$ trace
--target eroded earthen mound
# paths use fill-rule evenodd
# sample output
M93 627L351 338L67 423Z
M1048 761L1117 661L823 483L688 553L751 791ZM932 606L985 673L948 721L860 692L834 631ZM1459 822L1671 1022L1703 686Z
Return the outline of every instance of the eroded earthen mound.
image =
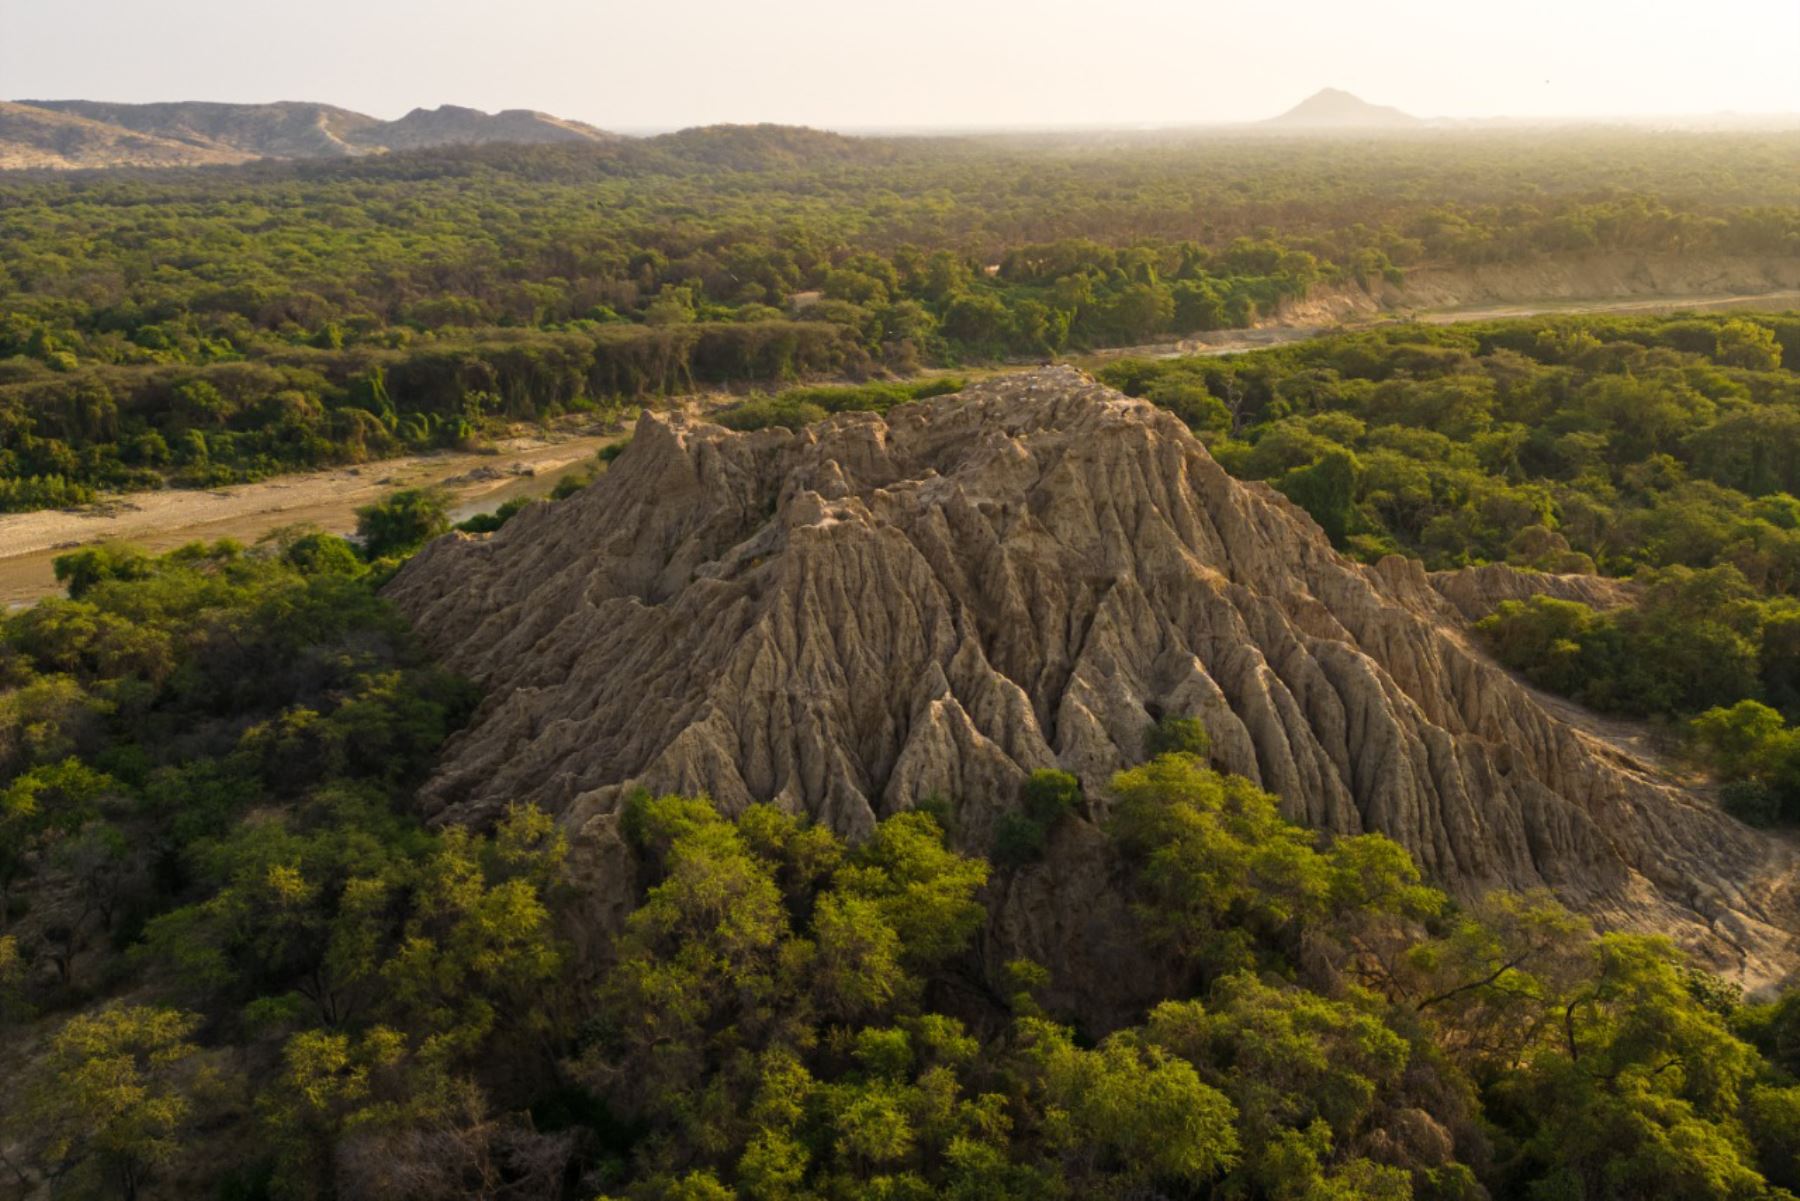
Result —
M1413 850L1432 877L1459 893L1545 885L1608 925L1664 929L1753 984L1785 972L1796 958L1792 851L1692 798L1621 749L1554 716L1467 642L1462 617L1416 565L1395 557L1370 570L1337 556L1309 517L1269 489L1230 479L1177 419L1062 368L1013 375L888 415L844 414L807 430L739 433L674 416L645 415L628 450L599 482L560 506L531 506L490 539L444 538L413 559L389 590L435 649L488 687L489 698L424 792L441 820L482 820L514 800L544 804L590 841L609 839L617 807L632 788L707 792L726 810L769 799L854 836L932 793L955 800L967 840L978 846L1034 768L1074 771L1097 800L1110 773L1137 760L1158 715L1196 715L1212 732L1215 763L1281 794L1291 816L1335 832L1383 831ZM999 908L1023 949L1091 934L1103 882L1067 872L1017 884Z

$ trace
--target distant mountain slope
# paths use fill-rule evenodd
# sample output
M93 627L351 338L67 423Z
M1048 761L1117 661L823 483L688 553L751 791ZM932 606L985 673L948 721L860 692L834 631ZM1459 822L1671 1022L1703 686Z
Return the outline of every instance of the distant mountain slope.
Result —
M377 119L334 106L307 102L279 102L268 104L238 104L207 102L180 102L141 104L117 104L80 100L23 102L35 107L72 114L141 133L204 148L229 152L241 158L277 157L282 158L336 157L370 152L367 147L352 144L348 138L359 131L382 124Z
M416 108L397 121L369 124L352 135L358 144L390 150L418 149L438 146L501 143L532 144L566 142L600 142L617 140L619 136L583 123L524 109L506 110L492 116L476 109L446 104L436 109Z
M756 125L726 124L694 127L648 139L645 147L682 161L717 168L748 171L774 170L827 161L863 161L889 159L894 155L894 143L887 139L856 137L805 127L765 123Z
M0 169L54 168L61 169L121 166L188 166L245 161L250 155L214 146L202 146L148 134L74 113L0 101Z
M94 168L120 166L181 166L241 162L263 158L296 159L340 158L444 146L494 144L599 143L617 140L619 136L586 124L528 110L509 110L492 115L470 108L448 105L430 110L419 108L392 122L329 105L309 102L242 104L203 102L120 104L81 100L0 102L0 168Z
M1269 126L1279 126L1300 129L1404 128L1424 125L1423 120L1393 107L1372 104L1344 91L1326 87L1284 113L1264 123Z

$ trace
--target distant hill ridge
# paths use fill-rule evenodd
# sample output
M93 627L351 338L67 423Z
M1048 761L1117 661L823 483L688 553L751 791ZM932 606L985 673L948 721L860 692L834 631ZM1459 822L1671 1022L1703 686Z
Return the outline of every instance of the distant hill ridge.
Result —
M1281 126L1299 129L1400 128L1424 125L1422 120L1397 108L1370 103L1348 92L1329 87L1321 90L1286 112L1265 122L1266 126Z
M146 167L187 166L244 161L245 155L142 133L120 125L94 120L76 112L47 109L23 104L0 102L0 169L59 168L119 166Z
M847 134L789 124L719 124L636 138L539 111L511 108L493 114L457 105L415 109L392 122L324 103L290 101L256 104L192 101L132 104L81 100L0 100L0 170L130 167L185 167L266 160L330 161L440 148L510 145L619 147L633 142L696 165L725 170L768 170L819 158L878 159L894 153L895 135ZM1325 87L1278 116L1259 121L1198 127L1226 133L1329 135L1342 132L1405 133L1409 131L1524 127L1534 122L1502 118L1467 120L1419 117L1392 106L1374 104L1342 89ZM1563 128L1592 122L1572 119L1537 123ZM1773 116L1756 128L1782 128Z
M434 109L419 108L391 122L327 104L288 101L263 104L196 102L121 104L80 100L28 100L0 104L0 168L91 168L117 166L189 166L263 159L341 158L444 146L489 144L604 143L619 136L583 123L523 109L491 114L450 104Z

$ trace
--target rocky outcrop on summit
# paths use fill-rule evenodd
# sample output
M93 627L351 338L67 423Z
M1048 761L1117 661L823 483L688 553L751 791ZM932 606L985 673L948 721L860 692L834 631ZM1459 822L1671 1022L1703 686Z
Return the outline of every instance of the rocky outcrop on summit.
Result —
M530 507L493 536L435 541L397 576L388 593L450 664L486 684L489 697L422 794L438 820L486 820L514 800L546 805L590 846L616 846L616 810L631 789L706 791L727 811L769 800L855 836L933 793L956 801L964 840L980 847L1032 769L1059 766L1080 776L1099 818L1108 775L1138 758L1158 715L1198 715L1213 734L1215 762L1281 794L1291 816L1332 832L1382 831L1408 846L1434 878L1465 896L1493 886L1548 887L1609 926L1664 929L1752 985L1785 973L1796 959L1793 851L1718 814L1618 748L1555 717L1468 643L1459 614L1416 563L1394 558L1370 569L1342 559L1303 512L1266 487L1232 480L1176 418L1062 368L1012 375L880 416L846 413L804 430L739 433L681 417L645 414L628 449L599 482L561 505ZM1022 954L1102 920L1105 869L1072 851L1075 866L999 907Z

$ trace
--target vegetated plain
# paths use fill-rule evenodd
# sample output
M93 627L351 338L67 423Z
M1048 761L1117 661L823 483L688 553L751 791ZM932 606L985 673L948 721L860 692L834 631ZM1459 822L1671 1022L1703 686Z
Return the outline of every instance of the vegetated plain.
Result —
M1654 282L1647 260L1684 264L1677 291L1767 291L1743 276L1745 262L1779 273L1800 258L1800 135L1560 134L1317 139L851 139L806 130L714 128L600 146L488 147L336 162L160 172L111 172L0 179L0 508L77 504L98 492L175 482L204 486L472 440L488 425L711 386L768 387L808 376L856 376L1065 352L1252 325L1311 295L1420 280L1440 270L1513 271L1523 287L1541 265L1605 257Z
M70 595L0 619L0 1069L0 1188L133 1197L609 1197L1784 1198L1800 1185L1800 994L1749 1001L1653 937L1600 933L1538 894L1452 902L1380 836L1327 839L1283 821L1270 795L1212 769L1202 726L1171 713L1100 799L1056 770L1032 776L1003 835L971 844L948 797L891 817L857 847L764 805L727 817L696 798L639 796L617 828L640 867L609 940L580 853L544 814L517 808L490 831L426 827L412 797L480 696L431 661L378 591L408 554L451 524L440 497L414 490L365 508L358 542L297 529L251 551L227 540L154 557L115 546L72 551L57 566ZM1800 257L1800 155L1790 137L1587 135L1289 143L883 142L756 128L704 131L602 148L502 148L341 164L0 181L0 479L15 510L75 503L102 489L219 484L478 441L502 422L649 400L713 383L774 391L804 375L907 373L1246 325L1318 290L1373 284L1431 264L1476 267L1591 254ZM1343 553L1631 576L1629 603L1604 610L1539 599L1504 605L1482 627L1501 660L1593 707L1685 723L1746 821L1795 820L1800 615L1800 317L1732 313L1705 317L1562 317L1368 330L1235 357L1109 363L1104 379L1178 413L1234 474L1268 481L1309 512ZM1146 943L1173 966L1167 1000L1120 1030L1078 1029L1046 1007L1043 968L983 966L986 908L1104 799L1103 839ZM892 406L932 388L885 382L755 398L724 419L743 429Z

